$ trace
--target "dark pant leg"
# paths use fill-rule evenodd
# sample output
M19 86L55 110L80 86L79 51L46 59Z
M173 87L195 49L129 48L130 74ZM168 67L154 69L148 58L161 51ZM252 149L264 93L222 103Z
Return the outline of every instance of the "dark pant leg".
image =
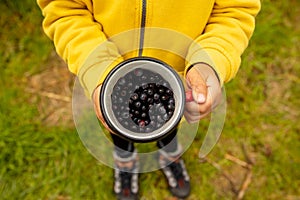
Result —
M131 142L115 134L111 133L111 137L115 146L115 151L119 157L124 158L130 157L134 151L134 146L133 142Z
M157 145L159 149L164 148L164 151L169 152L175 152L178 148L178 143L176 133L177 135L177 129L174 130L165 137L157 142Z
M135 150L134 143L123 138L115 134L110 133L112 134L111 135L113 142L115 146L115 150L118 156L123 157L123 158L130 157L134 151ZM175 129L165 137L157 142L157 147L161 149L162 148L164 148L164 151L169 152L175 152L178 148L178 143L176 133L177 135L177 129Z

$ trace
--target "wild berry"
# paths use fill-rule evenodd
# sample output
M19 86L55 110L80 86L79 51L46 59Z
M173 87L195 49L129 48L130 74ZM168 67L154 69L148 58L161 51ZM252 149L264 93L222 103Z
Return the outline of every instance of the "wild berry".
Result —
M138 94L134 93L131 97L132 100L137 100L138 98Z
M144 92L143 94L141 94L140 98L143 102L144 101L147 99L147 96Z
M153 98L148 98L147 101L147 103L151 105L153 102Z
M163 95L162 97L161 95L161 100L166 101L168 98L168 96Z
M137 116L139 116L140 113L137 109L135 112L134 110L134 115Z
M144 104L141 108L142 111L146 111L147 109L147 108Z
M138 101L136 102L135 103L135 108L140 108L141 104L142 103Z
M147 114L145 112L141 114L142 119L143 118L146 118L147 116Z
M145 121L144 120L140 120L139 122L139 126L142 127L146 126L145 125Z
M158 100L159 98L159 94L155 93L154 96L154 100Z
M153 96L153 90L152 89L148 89L147 92L147 94L151 96L152 94Z
M166 94L171 95L169 96L173 95L173 94L172 90L168 89L166 90Z

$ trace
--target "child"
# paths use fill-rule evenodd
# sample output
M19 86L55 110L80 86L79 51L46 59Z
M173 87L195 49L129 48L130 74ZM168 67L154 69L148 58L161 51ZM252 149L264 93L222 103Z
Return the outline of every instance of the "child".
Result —
M183 73L187 83L187 90L192 90L194 101L186 103L184 116L188 122L196 122L210 113L213 107L218 104L221 94L222 85L232 79L237 72L240 65L241 55L246 47L254 29L255 24L254 20L260 8L260 0L192 0L178 1L162 0L158 1L152 0L137 0L133 1L127 0L110 1L106 0L99 1L93 0L37 0L45 18L43 24L44 31L54 42L57 52L66 62L70 70L78 76L87 95L91 97L94 102L96 114L100 121L105 125L99 105L99 91L106 74L117 64L126 59L139 56L146 56L159 59L169 64L179 73ZM138 199L138 185L137 180L138 164L137 153L132 142L123 139L114 134L111 134L115 148L114 154L115 162L115 184L114 191L119 199ZM174 131L165 138L157 142L160 154L159 161L168 181L170 191L176 196L183 198L188 196L190 192L190 181L181 157L181 150L176 138L176 131ZM150 27L170 30L193 39L194 45L181 47L187 53L183 60L166 51L146 49L144 45L149 42L147 36ZM129 53L122 54L122 47L109 39L125 31L139 29L133 42L138 47ZM97 48L97 57L91 58L92 52ZM164 164L172 161L169 165Z

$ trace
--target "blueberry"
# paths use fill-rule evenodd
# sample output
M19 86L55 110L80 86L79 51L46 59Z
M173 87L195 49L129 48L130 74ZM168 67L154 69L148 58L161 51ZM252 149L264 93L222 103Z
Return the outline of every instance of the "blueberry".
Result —
M166 101L169 97L164 95L162 97L161 95L161 100Z
M137 116L140 114L138 110L137 109L134 113L136 117Z
M149 88L147 91L148 95L150 95L150 96L154 94L152 93L154 93L152 89Z
M146 111L147 109L147 108L144 104L141 108L142 111Z
M168 102L168 104L174 104L175 102L173 98L170 98Z
M137 124L139 119L136 117L134 117L133 120L133 122Z
M153 103L153 99L152 98L148 98L147 101L147 103L152 104Z
M165 92L163 88L159 88L159 91L157 91L161 94L163 94Z
M134 93L131 97L132 100L137 100L139 96L137 95L139 94Z
M169 96L173 95L173 94L172 90L168 89L166 90L166 94L171 95Z
M173 104L170 104L167 106L169 110L174 110L174 108L175 108Z
M138 122L140 127L145 127L145 121L143 120L141 120Z
M160 96L158 95L160 94L155 93L153 98L155 99L153 100L158 100Z
M147 95L143 93L144 94L141 94L140 98L143 102L144 101L147 99Z
M141 116L142 118L146 118L147 116L147 114L146 113L142 113Z
M145 122L146 127L148 124L149 126L150 121L146 119Z
M138 108L141 106L141 102L137 101L136 103L135 101L135 107Z

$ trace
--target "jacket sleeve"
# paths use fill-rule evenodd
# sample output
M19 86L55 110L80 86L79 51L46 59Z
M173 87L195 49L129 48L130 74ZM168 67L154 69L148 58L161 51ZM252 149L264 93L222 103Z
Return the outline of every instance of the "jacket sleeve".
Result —
M222 84L232 79L236 74L241 63L241 56L243 52L248 45L249 40L254 30L255 24L255 17L260 9L260 0L233 0L229 1L223 0L216 0L210 17L203 33L195 41L190 47L187 56L187 68L196 63L203 62L208 64L214 68L217 73Z
M48 37L53 40L57 52L66 62L71 72L77 75L88 96L92 96L91 95L96 86L104 80L104 76L101 76L116 64L122 60L115 45L109 42L102 30L101 24L95 21L93 17L91 0L37 0L37 2L42 11L44 17L43 24L43 29Z

